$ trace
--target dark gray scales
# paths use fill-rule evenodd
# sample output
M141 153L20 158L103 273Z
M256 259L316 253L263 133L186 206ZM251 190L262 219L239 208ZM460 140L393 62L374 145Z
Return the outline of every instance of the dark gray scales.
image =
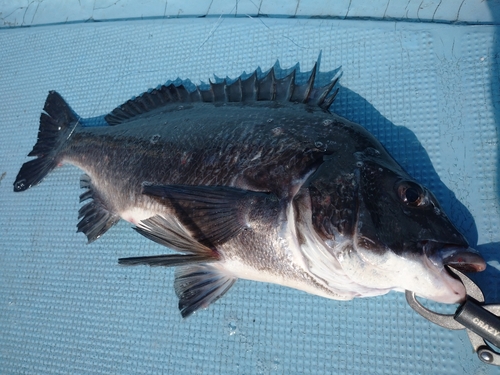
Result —
M334 80L322 88L314 88L314 80L316 73L316 64L307 82L302 85L295 85L295 70L283 78L277 79L273 68L264 76L258 79L256 71L246 79L239 79L230 84L225 81L220 83L211 83L209 90L203 90L197 87L195 91L189 92L183 85L177 86L172 84L149 91L134 99L128 101L111 112L105 119L110 125L121 126L150 117L153 122L163 114L173 111L172 116L175 120L179 105L194 105L203 103L215 105L222 103L229 103L233 104L244 103L251 105L257 101L262 105L267 106L266 102L272 103L285 102L297 102L324 109L329 107L335 96L336 92L328 96L338 80ZM109 212L100 196L98 191L90 189L95 198L80 210L81 220L77 228L86 234L90 242L100 236L117 221L115 213ZM283 154L282 159L287 159L297 167L304 163L303 170L299 175L293 178L300 180L302 174L307 174L314 165L322 161L323 152L311 153L305 157L299 155L299 160L295 163L296 149L291 147L289 156ZM249 178L256 189L261 185L268 184L269 175L258 173ZM146 145L149 149L148 153L154 153L154 146L160 147L162 143L161 136L156 134L142 142L157 143L153 145ZM144 171L150 171L150 175L144 175L142 179L149 181L158 173L147 166L152 163L144 162ZM128 152L135 155L140 155L145 146L136 141L135 146L138 150L129 150ZM194 109L188 107L182 110L187 112L187 117ZM200 165L209 170L209 164L199 161ZM227 128L227 136L230 137L232 129ZM230 150L224 150L226 156L231 154ZM197 156L196 151L192 151L193 159ZM147 155L143 155L143 160L147 160ZM152 159L156 159L157 155L151 155ZM150 141L156 136L155 142ZM228 175L235 172L227 171ZM172 145L168 151L172 152ZM288 191L282 194L289 195Z
M316 65L307 77L296 68L287 72L274 68L264 74L257 71L234 80L222 80L204 87L188 83L163 85L126 102L102 118L102 126L89 126L74 113L57 92L50 91L41 116L38 140L30 155L37 157L23 165L14 184L14 191L22 191L38 183L58 164L69 163L85 171L81 184L85 191L80 198L85 204L80 208L78 228L91 242L103 234L121 218L135 224L138 233L178 253L119 259L121 265L177 266L175 287L182 316L186 316L220 298L238 278L276 283L329 298L345 300L361 296L385 294L390 289L411 290L423 297L450 303L458 301L464 293L463 288L446 272L445 265L458 263L464 269L483 270L485 263L443 213L433 194L412 179L365 128L329 112L328 108L334 99L336 79L330 79L325 87L313 87L319 73Z
M22 191L38 183L62 160L78 165L88 173L82 176L81 187L87 190L79 198L85 203L79 211L78 231L84 233L90 242L100 237L119 220L121 211L141 204L146 198L174 213L184 229L159 215L144 220L134 229L145 237L181 253L119 259L121 265L179 266L176 276L175 289L179 299L179 308L184 317L220 298L236 280L209 264L220 259L217 248L243 231L258 230L252 226L262 226L262 221L277 222L285 207L304 181L322 162L327 150L302 132L313 111L324 112L317 121L328 115L328 109L337 92L332 92L338 78L319 88L314 87L317 68L316 63L306 83L297 86L295 69L282 78L277 78L275 67L261 77L256 71L246 78L210 84L207 90L197 85L193 91L182 85L162 85L120 105L104 118L110 127L85 127L59 94L53 91L49 93L41 117L38 141L30 155L38 157L22 166L14 185L14 191ZM293 104L306 104L306 109ZM194 187L189 185L216 185ZM200 123L205 128L200 133Z

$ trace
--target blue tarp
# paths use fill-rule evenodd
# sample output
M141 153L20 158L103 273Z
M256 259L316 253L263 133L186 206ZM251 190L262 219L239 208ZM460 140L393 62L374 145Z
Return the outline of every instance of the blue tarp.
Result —
M118 257L161 254L165 250L131 230L128 223L121 222L97 241L87 246L85 235L76 233L80 170L69 165L58 168L39 185L23 193L14 193L11 186L19 169L36 140L40 113L49 90L57 90L82 118L101 116L135 95L177 77L198 83L214 76L236 78L242 71L267 70L278 60L285 69L299 62L303 72L311 69L321 51L321 71L327 72L342 67L341 89L333 108L338 114L366 126L413 176L431 188L443 203L444 208L472 244L482 251L490 267L476 278L490 302L499 302L500 270L498 248L500 237L498 129L500 116L499 40L495 25L463 25L323 19L221 18L216 17L79 23L0 30L0 84L2 91L0 106L0 373L67 373L264 374L494 374L499 370L481 363L473 352L464 331L447 331L424 320L409 308L402 293L345 302L328 300L283 287L239 280L226 296L208 308L183 321L178 311L171 269L142 267L126 268L117 266Z

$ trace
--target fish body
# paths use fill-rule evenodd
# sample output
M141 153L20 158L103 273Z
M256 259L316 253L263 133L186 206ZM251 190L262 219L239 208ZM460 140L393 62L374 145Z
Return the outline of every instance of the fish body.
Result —
M446 271L445 264L477 272L485 268L484 262L447 218L432 193L412 179L373 136L361 126L329 112L335 80L321 88L314 88L315 66L307 84L295 85L295 72L278 80L273 69L264 77L251 76L229 83L211 84L210 89L189 91L183 86L162 86L125 103L105 117L108 126L86 127L57 92L50 92L41 117L38 141L29 156L38 157L23 165L14 184L14 191L22 191L40 182L47 173L60 163L74 164L85 172L80 185L87 190L79 198L86 204L80 208L78 230L86 234L90 243L100 237L121 218L136 225L135 229L148 238L176 251L170 254L119 259L125 265L177 266L175 286L182 315L186 316L220 298L238 278L277 283L329 298L342 300L384 294L391 290L410 290L424 297L447 303L457 302L465 297L464 286Z

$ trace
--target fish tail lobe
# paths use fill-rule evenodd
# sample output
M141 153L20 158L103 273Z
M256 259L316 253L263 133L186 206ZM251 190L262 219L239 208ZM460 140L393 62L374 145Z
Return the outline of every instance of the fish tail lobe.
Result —
M17 192L23 191L39 183L50 171L56 167L59 162L59 152L63 144L68 140L79 121L78 117L60 95L55 91L50 91L45 103L40 119L40 124L37 142L28 156L36 156L36 159L24 163L19 172L14 183L14 191Z

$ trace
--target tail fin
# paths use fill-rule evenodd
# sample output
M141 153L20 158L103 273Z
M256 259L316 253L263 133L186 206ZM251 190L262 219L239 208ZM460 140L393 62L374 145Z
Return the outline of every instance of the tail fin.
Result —
M28 162L24 163L19 172L14 183L14 191L18 192L26 190L32 186L38 184L58 163L58 152L61 146L67 139L78 122L78 117L60 95L54 91L50 91L43 108L44 112L40 117L40 124L37 142L28 156L36 156L37 158Z

